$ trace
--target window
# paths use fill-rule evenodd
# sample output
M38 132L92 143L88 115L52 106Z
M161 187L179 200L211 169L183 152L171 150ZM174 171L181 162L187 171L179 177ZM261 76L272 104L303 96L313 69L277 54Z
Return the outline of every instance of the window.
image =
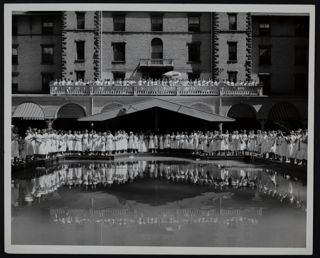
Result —
M163 57L163 44L161 39L157 38L156 38L151 41L151 58L154 59L162 59Z
M270 85L271 79L271 74L267 73L262 73L258 75L259 77L259 82L263 84L263 93L264 95L268 95L270 93L271 83Z
M200 73L198 72L189 72L188 75L188 80L193 80L200 79Z
M259 64L262 65L270 65L271 63L271 46L259 46Z
M230 71L226 72L228 73L228 79L229 81L236 82L237 80L237 72L235 71Z
M113 72L113 79L116 80L124 80L125 78L125 72Z
M18 73L12 73L12 92L13 94L18 93Z
M188 46L188 61L191 62L200 62L200 43L189 43Z
M12 83L12 93L14 94L18 93L18 83Z
M307 65L308 61L308 52L306 47L301 47L295 46L295 65Z
M296 95L307 96L308 94L308 83L307 74L294 74L295 84L295 93Z
M76 44L77 60L78 62L81 61L83 62L85 58L85 41L77 41Z
M271 30L271 26L269 22L263 22L265 23L260 23L259 26L259 35L270 35Z
M191 32L199 32L200 30L200 16L189 16L188 19L188 31Z
M237 14L228 14L229 28L229 30L237 30Z
M18 32L17 19L18 18L14 17L12 19L12 34L13 36L18 34Z
M54 80L54 73L47 72L43 72L42 74L41 72L42 78L42 92L45 93L50 93L50 82Z
M85 79L85 71L81 71L77 70L79 71L75 71L76 75L76 79L77 81L81 80L84 81Z
M163 16L161 15L154 15L152 16L151 17L151 31L162 31L163 29Z
M233 62L231 63L237 62L237 42L228 42L228 54L229 54L228 58L228 62Z
M125 62L125 43L121 43L123 42L119 43L113 43L113 56L114 54L113 62Z
M43 17L42 20L42 34L53 34L54 32L54 23L52 18Z
M85 12L76 12L77 25L77 29L85 29Z
M46 45L42 45L42 64L53 64L53 46Z
M125 31L125 16L123 15L114 15L113 18L114 31Z
M18 63L18 46L12 46L12 65L17 65Z

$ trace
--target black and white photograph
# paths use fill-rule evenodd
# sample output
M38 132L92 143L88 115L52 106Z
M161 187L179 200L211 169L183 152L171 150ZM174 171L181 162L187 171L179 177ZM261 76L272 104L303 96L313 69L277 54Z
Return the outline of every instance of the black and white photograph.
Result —
M130 4L5 4L5 147L5 248L7 253L140 254L312 254L313 240L313 185L314 67L315 7L303 5Z

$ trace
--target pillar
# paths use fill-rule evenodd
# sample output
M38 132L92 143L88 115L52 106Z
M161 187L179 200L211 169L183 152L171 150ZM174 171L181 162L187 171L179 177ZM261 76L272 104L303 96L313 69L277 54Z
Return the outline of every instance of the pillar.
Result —
M224 132L223 131L223 123L219 123L218 125L220 133Z
M261 126L261 130L264 131L265 124L267 120L268 119L258 119L258 121L259 121Z

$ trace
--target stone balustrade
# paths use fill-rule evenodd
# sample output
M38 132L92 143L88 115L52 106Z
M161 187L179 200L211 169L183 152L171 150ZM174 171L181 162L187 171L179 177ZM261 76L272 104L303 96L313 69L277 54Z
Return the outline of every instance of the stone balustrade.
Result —
M220 83L219 86L194 86L177 84L174 86L142 86L134 85L122 86L118 85L110 86L99 86L92 83L85 85L55 85L51 82L50 87L50 94L54 96L86 96L90 95L97 96L263 96L263 89L262 85L254 86L228 86L225 84Z

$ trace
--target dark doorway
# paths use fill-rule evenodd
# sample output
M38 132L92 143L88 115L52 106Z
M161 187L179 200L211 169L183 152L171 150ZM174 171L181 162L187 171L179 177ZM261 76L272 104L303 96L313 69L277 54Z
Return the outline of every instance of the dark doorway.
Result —
M13 118L12 121L12 125L16 126L18 129L18 133L20 136L24 136L26 131L28 127L40 129L43 129L47 127L47 124L45 120L29 120L17 118Z

